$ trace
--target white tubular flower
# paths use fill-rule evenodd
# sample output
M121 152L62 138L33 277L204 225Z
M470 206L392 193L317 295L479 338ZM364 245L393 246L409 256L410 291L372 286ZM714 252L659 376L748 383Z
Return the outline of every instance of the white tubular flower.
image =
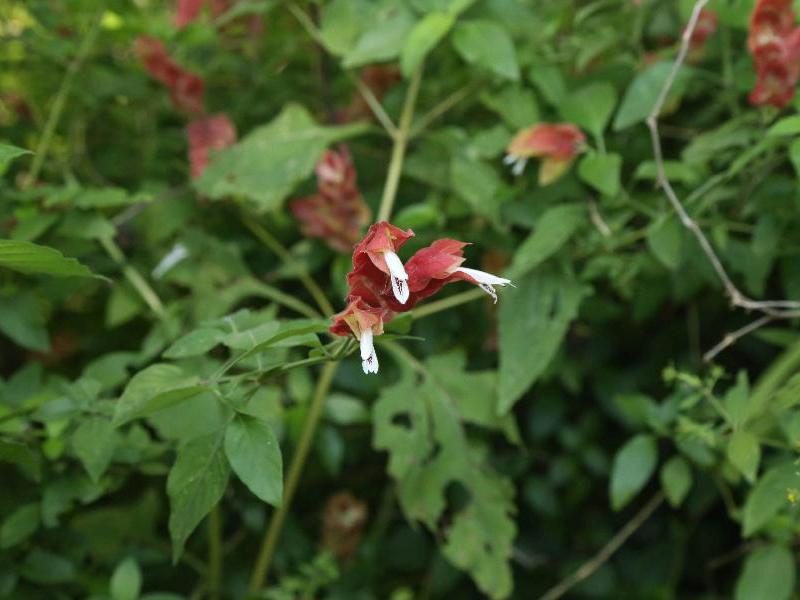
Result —
M500 286L513 285L511 280L504 278L482 271L474 269L462 267L458 267L455 271L465 274L471 279L484 291L492 297L494 302L497 303L497 294L493 286Z
M379 369L379 365L373 342L373 333L371 329L364 329L362 332L359 340L360 344L360 352L362 360L362 369L365 374L377 374Z
M392 288L395 298L402 304L406 303L409 297L408 276L402 262L396 253L387 250L384 254L385 261L390 273Z

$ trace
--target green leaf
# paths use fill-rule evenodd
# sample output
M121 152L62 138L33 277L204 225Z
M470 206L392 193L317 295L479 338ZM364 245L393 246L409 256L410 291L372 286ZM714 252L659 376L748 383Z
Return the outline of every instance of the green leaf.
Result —
M746 431L740 430L732 433L728 442L727 451L727 456L732 465L737 468L750 483L754 482L761 456L761 451L758 439L755 435Z
M610 494L612 509L617 511L623 508L640 492L647 483L655 469L657 461L657 448L655 438L647 434L640 434L629 440L615 455L611 473L610 486Z
M203 355L224 340L228 334L217 329L209 328L200 328L189 333L175 341L162 355L166 358L175 359Z
M111 461L114 452L119 442L119 437L111 422L106 418L98 416L91 416L84 418L72 435L72 445L75 453L84 466L92 481L97 482L106 470Z
M497 92L484 92L480 97L481 101L491 110L500 115L507 124L514 129L521 129L535 124L539 119L539 110L535 94L530 89L515 85L506 87Z
M362 30L363 23L361 18L364 12L369 10L368 4L363 0L335 0L325 4L321 11L320 22L320 33L323 44L333 55L342 56L352 48Z
M494 168L485 162L460 155L452 156L450 167L450 179L453 191L470 205L475 214L483 216L490 220L493 224L498 225L500 216L499 210L498 193L504 184Z
M787 492L792 489L800 488L800 476L797 472L797 467L792 461L782 465L774 467L761 476L756 484L750 492L744 506L742 524L743 536L748 537L760 530L784 507L788 506Z
M691 488L692 482L692 475L690 466L685 459L679 456L673 456L662 468L660 472L660 477L662 488L670 505L676 508L680 506Z
M736 385L730 388L725 395L722 402L733 427L737 429L744 425L758 412L761 407L750 401L750 387L747 372L744 370L740 370L737 375Z
M505 598L511 593L512 579L509 563L516 531L511 515L514 511L511 481L496 473L486 461L483 453L472 447L462 422L463 415L458 411L462 400L438 380L439 374L432 365L419 382L407 376L398 384L383 390L373 411L375 448L389 451L389 472L397 480L399 501L407 517L422 521L429 529L443 533L443 553L450 562L469 573L480 589L490 598ZM448 508L447 490L455 482L466 491L464 503ZM446 510L448 525L443 531L439 526Z
M110 593L112 600L136 600L140 595L142 580L141 570L135 558L129 557L118 564L113 573L110 582Z
M562 117L567 121L589 131L597 137L601 137L609 121L617 101L617 95L613 86L606 82L588 84L576 92L568 94L559 106Z
M659 94L671 72L674 64L670 61L653 64L637 74L627 89L616 115L613 126L614 130L618 131L645 120L654 107ZM690 74L691 70L684 67L680 70L666 102L665 108L674 103L682 93Z
M47 585L54 585L66 583L75 580L77 573L77 569L71 561L57 554L35 548L27 556L21 566L20 574L25 578L35 583Z
M576 203L560 204L547 209L539 218L533 231L520 246L515 253L507 274L511 279L517 279L522 277L559 251L572 236L580 226L586 222L587 211L585 205Z
M241 140L238 144L214 154L214 159L195 184L201 193L212 199L222 199L229 196L244 196L252 201L256 209L262 212L279 208L286 197L296 185L311 175L318 160L327 146L334 142L362 132L364 126L359 124L326 127L317 125L305 109L297 105L288 105L272 122L258 128Z
M622 164L622 157L616 153L606 154L591 152L583 157L578 166L578 174L582 180L593 187L602 194L609 197L614 197L618 194L620 187L620 175Z
M0 439L0 461L16 465L28 478L38 481L41 475L41 460L40 455L36 453L24 444L7 440Z
M63 277L77 276L86 277L94 276L90 270L73 258L67 258L55 249L28 242L11 240L0 240L0 266L27 274L45 274Z
M0 527L0 549L7 549L17 545L23 542L36 532L39 527L41 510L39 503L29 503L18 507L7 516Z
M664 266L671 270L676 270L680 264L682 259L683 225L674 215L669 217L655 221L648 231L646 241L651 252Z
M169 529L173 544L173 563L182 555L186 540L199 523L221 499L227 485L229 474L229 466L223 450L223 433L220 431L200 437L190 441L179 449L176 460L169 473L167 481L167 491L170 501Z
M776 136L797 135L800 131L800 115L792 115L794 116L785 117L780 119L767 130L767 136Z
M456 50L466 62L479 66L493 72L501 77L515 81L519 79L519 68L512 39L504 28L492 21L484 20L472 20L459 23L455 29L453 36L453 44Z
M796 175L800 178L800 139L795 139L790 145L788 150L790 159L795 170Z
M268 424L254 417L238 414L227 426L225 436L225 452L231 467L242 482L257 496L265 502L274 506L280 506L283 494L283 479L281 451L277 439Z
M31 151L10 145L0 143L0 175L4 173L8 165L13 159L26 154L33 154Z
M346 69L373 63L386 61L396 58L404 48L405 41L415 24L415 18L409 9L403 4L392 0L376 3L365 19L363 12L357 16L362 22L361 34L353 47L344 55L343 65Z
M20 293L10 297L0 297L0 331L16 343L31 350L42 352L50 351L50 342L44 319L40 309L39 302L31 293Z
M792 552L784 546L772 545L755 549L747 558L737 581L735 589L735 600L787 600L792 597L796 576L796 564Z
M451 29L455 21L454 15L447 13L435 12L427 15L413 27L405 41L400 59L401 69L404 75L408 77L417 69L427 55Z
M543 373L557 352L571 322L577 315L579 307L588 290L575 280L552 274L533 272L515 283L518 287L502 297L499 313L500 357L499 382L499 414L506 414L519 398Z
M206 390L206 386L200 385L198 377L185 374L182 369L174 365L164 364L156 364L148 367L132 377L117 403L113 420L113 424L117 426L136 418L149 415L157 411L184 401Z

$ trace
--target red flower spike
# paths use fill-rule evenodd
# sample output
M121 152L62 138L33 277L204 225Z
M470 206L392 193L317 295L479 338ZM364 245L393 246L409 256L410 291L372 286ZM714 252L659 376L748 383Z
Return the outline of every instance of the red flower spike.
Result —
M174 26L179 29L183 28L195 21L198 17L205 0L178 0L174 20Z
M753 54L761 46L777 41L787 36L792 32L795 22L795 16L792 6L792 0L758 0L751 15L748 39L748 48Z
M800 28L795 27L795 14L790 0L758 0L750 19L750 29L748 37L748 47L753 55L757 77L756 84L749 97L751 103L755 105L771 105L780 109L786 106L794 97L796 84L800 78Z
M388 277L394 296L400 304L405 304L409 297L408 284L408 276L398 256L397 252L414 233L411 229L404 231L386 222L382 221L371 226L366 236L356 247L353 254L353 269L351 275L361 268L365 273L369 273L368 262Z
M370 220L371 214L361 195L356 183L356 173L349 152L344 145L338 149L326 151L316 168L318 183L318 193L312 196L296 199L291 202L290 209L300 222L303 234L308 237L322 238L332 249L343 252L350 252L359 239L361 228Z
M204 113L204 83L200 77L184 69L174 62L167 52L163 43L155 38L147 37L139 37L135 43L135 50L139 58L152 77L167 87L174 105L178 108L194 115L200 115Z
M235 143L237 136L235 126L225 114L220 114L191 122L187 127L187 134L189 142L189 159L191 167L191 177L198 178L209 164L211 151L223 149Z
M557 124L542 123L522 130L515 135L507 148L504 163L513 165L512 172L516 175L520 175L523 171L529 158L543 158L539 174L539 183L544 186L558 179L569 167L575 159L582 151L586 136L576 126L567 123Z
M383 334L383 323L390 321L394 315L386 309L370 306L360 297L351 298L345 310L334 316L334 322L330 329L333 334L341 336L353 335L360 342L360 352L362 360L362 368L365 374L378 373L379 365L373 342L374 336Z

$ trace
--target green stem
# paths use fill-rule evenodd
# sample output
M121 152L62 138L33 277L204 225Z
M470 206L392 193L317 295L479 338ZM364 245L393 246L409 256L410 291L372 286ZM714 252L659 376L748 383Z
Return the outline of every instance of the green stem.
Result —
M763 406L771 395L793 374L800 368L800 341L791 346L772 363L756 382L750 397L750 401L756 406Z
M102 7L96 13L89 30L83 40L75 56L68 66L52 105L40 140L36 148L31 167L23 182L23 187L27 188L34 184L38 178L45 159L71 90L75 77L86 59L93 46L99 30L104 9Z
M266 298L284 306L302 315L312 319L317 319L321 318L320 313L309 305L302 301L274 287L264 284L259 281L255 290L260 295Z
M122 251L110 237L100 238L100 242L108 254L120 267L125 277L155 314L162 320L165 316L165 310L162 302L157 294L150 286L141 274L132 266L128 264Z
M476 81L464 86L446 98L425 114L416 122L409 135L409 139L413 139L425 130L434 121L467 97L473 92L480 87L481 83Z
M338 362L329 362L323 366L309 411L289 469L284 490L283 501L272 516L264 536L261 548L254 566L249 584L249 593L254 594L263 587L266 580L283 524L288 513L308 456L315 433L321 417L324 404L338 366Z
M208 533L209 537L208 542L208 579L209 597L213 600L220 599L222 568L222 552L221 547L222 529L219 505L215 505L209 515L208 525L209 529Z
M475 289L460 293L431 303L415 309L409 312L413 320L417 320L431 315L477 299L484 295L483 291Z
M335 311L322 290L310 276L305 267L293 257L287 248L265 228L248 215L242 213L241 218L243 223L260 241L277 255L280 259L294 270L301 282L316 302L323 314L328 315L333 315Z
M394 137L394 142L386 181L378 214L377 221L385 221L390 218L396 197L412 123L416 101L421 83L423 65L420 65L412 76L406 95L403 106L397 131Z

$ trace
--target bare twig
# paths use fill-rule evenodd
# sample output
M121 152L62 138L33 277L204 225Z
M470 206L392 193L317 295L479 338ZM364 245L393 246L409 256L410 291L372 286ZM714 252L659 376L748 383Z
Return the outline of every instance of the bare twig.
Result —
M588 200L590 219L594 225L603 237L609 237L612 235L612 231L603 218L594 199L590 198Z
M663 492L657 492L634 517L624 525L604 547L594 556L569 576L547 591L539 600L556 600L564 595L576 585L590 576L611 558L616 551L642 526L663 502L664 498Z
M381 124L388 133L390 137L394 138L397 134L397 127L386 112L380 102L369 87L356 75L347 72L357 87L361 95L369 107L375 117Z
M733 344L741 338L772 321L775 317L768 315L764 315L741 328L729 333L717 344L703 355L704 362L710 362L721 352Z
M800 302L785 300L771 300L759 301L749 298L734 284L708 239L699 226L689 215L666 174L658 122L658 118L688 53L690 41L702 10L707 4L709 0L696 0L689 21L683 33L680 49L670 72L646 121L651 134L653 151L657 172L657 183L663 190L681 222L695 237L724 287L733 307L759 312L769 317L756 320L742 333L731 340L726 336L727 343L720 344L707 354L714 356L742 336L747 334L773 319L793 318L800 315Z

